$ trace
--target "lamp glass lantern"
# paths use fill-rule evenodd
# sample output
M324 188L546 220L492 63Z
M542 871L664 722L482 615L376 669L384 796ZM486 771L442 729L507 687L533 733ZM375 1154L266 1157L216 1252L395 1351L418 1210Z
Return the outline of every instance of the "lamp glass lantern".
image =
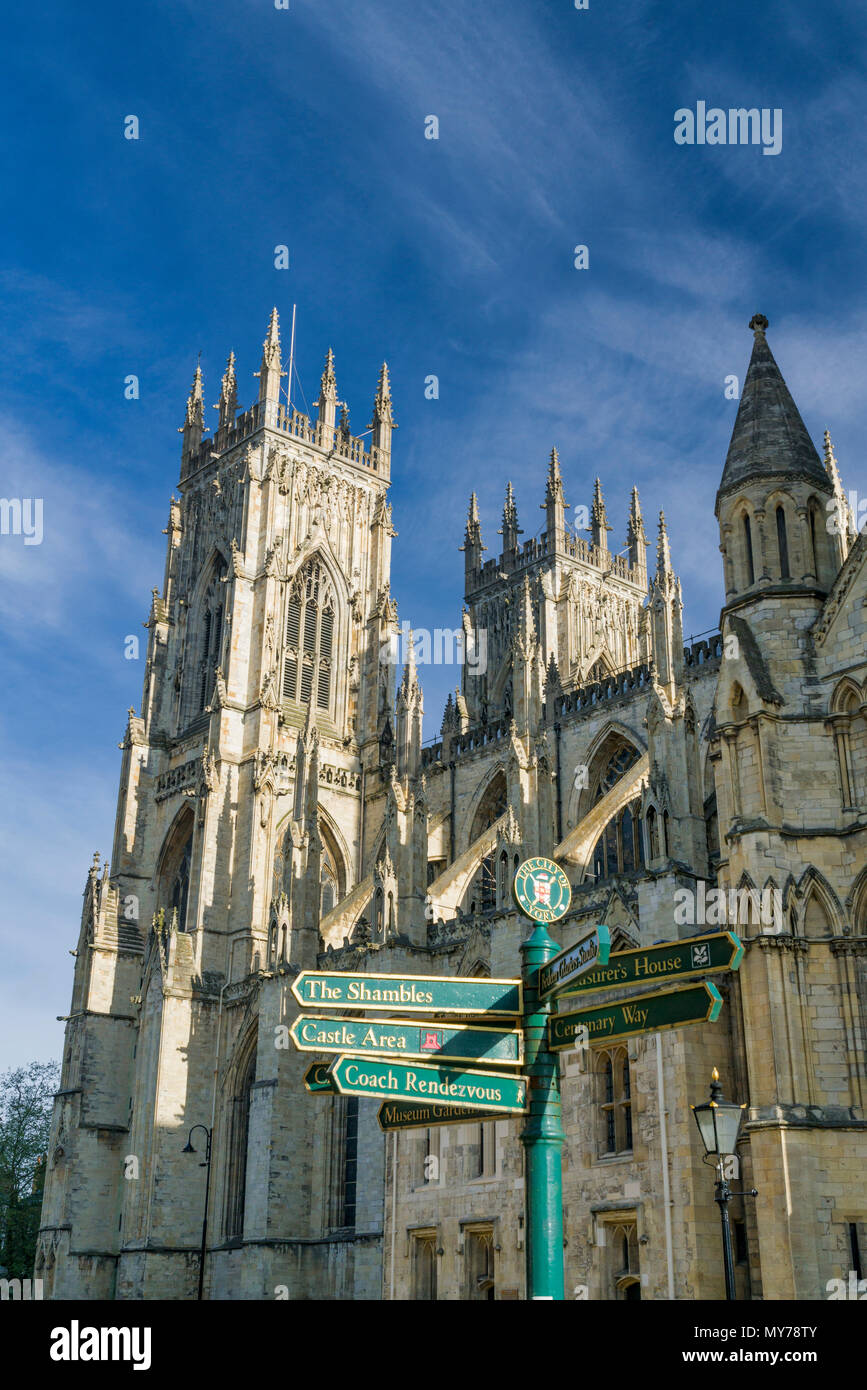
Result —
M716 1158L735 1153L745 1105L723 1101L718 1070L713 1068L709 1102L692 1107L707 1156Z

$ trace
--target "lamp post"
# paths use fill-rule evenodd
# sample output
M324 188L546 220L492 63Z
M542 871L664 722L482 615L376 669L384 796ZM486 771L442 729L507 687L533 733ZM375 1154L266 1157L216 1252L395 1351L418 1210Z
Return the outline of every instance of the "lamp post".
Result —
M201 1243L197 1301L201 1301L203 1297L204 1268L206 1248L211 1160L211 1139L212 1131L201 1123L192 1127L189 1133L187 1143L182 1151L184 1153L197 1153L191 1143L192 1133L201 1128L206 1134L206 1150L205 1161L198 1166L206 1167L206 1182L205 1199Z
M692 1107L705 1149L705 1160L709 1158L716 1167L715 1200L719 1206L721 1219L726 1292L726 1300L736 1299L731 1234L728 1210L728 1204L732 1196L745 1194L735 1193L729 1188L724 1171L724 1158L735 1153L745 1105L724 1101L718 1070L714 1067L710 1088L710 1100L703 1104ZM754 1188L749 1195L757 1195Z

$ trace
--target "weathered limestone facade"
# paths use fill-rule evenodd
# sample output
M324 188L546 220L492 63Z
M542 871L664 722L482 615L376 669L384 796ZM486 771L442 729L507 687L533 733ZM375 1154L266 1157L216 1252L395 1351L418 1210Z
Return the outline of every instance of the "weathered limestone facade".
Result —
M617 950L733 927L747 946L740 972L715 977L726 1003L718 1023L562 1054L567 1296L595 1299L716 1298L723 1293L718 1214L689 1104L704 1100L716 1064L727 1096L748 1102L736 1188L756 1186L760 1196L733 1203L741 1297L824 1299L828 1282L867 1261L865 1038L867 1028L867 542L854 529L828 435L820 461L767 345L762 316L717 499L725 588L720 633L684 648L680 593L663 516L651 575L638 493L630 501L625 556L610 553L603 488L596 480L587 541L569 526L558 452L549 457L543 533L522 543L511 484L506 491L500 558L485 560L475 495L466 522L462 676L437 742L423 746L420 675L428 635L409 643L396 690L397 607L390 595L392 409L387 368L380 373L369 439L352 437L328 351L314 420L281 399L282 355L275 311L264 344L257 403L239 413L233 355L222 380L215 435L204 439L203 386L197 369L183 424L180 496L171 500L164 588L152 596L142 713L128 715L112 865L88 873L36 1268L51 1297L195 1298L205 1192L204 1131L192 1135L198 1157L183 1152L192 1125L212 1130L206 1298L523 1298L523 1155L517 1119L382 1135L373 1102L306 1093L302 1078L312 1059L284 1043L297 1008L289 987L298 970L322 967L397 973L517 976L526 924L511 907L510 883L519 860L540 852L560 860L573 883L573 909L554 934L567 946L595 920L609 923ZM719 888L738 917L713 915Z

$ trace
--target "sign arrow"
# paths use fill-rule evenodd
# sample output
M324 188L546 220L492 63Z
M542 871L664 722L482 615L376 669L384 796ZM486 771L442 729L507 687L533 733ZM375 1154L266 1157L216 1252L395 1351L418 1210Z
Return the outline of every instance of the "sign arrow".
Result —
M577 1039L595 1042L626 1038L639 1034L677 1028L690 1024L717 1021L723 1002L722 997L712 982L704 981L684 988L639 996L623 1001L551 1016L548 1021L549 1047L552 1051L574 1047Z
M305 1087L310 1093L336 1093L336 1088L328 1074L329 1062L315 1062L306 1071L303 1078Z
M335 1059L328 1071L341 1094L378 1097L387 1100L421 1100L434 1101L441 1105L455 1105L491 1111L522 1112L526 1102L526 1083L523 1077L503 1074L467 1071L455 1066L428 1066L344 1055Z
M566 987L562 994L568 996L635 984L663 983L670 979L739 968L744 952L739 936L727 931L720 933L683 939L651 947L615 953L607 962L601 963Z
M378 1117L380 1128L384 1131L431 1127L444 1124L478 1123L498 1118L498 1112L470 1108L421 1102L387 1101L380 1106ZM510 1112L502 1112L499 1118L510 1118Z
M610 950L610 932L606 925L598 924L577 943L563 951L539 969L537 977L540 999L561 994L579 977L598 966L604 966L608 963Z
M520 1017L523 1005L521 981L508 979L458 978L423 976L398 976L361 973L304 971L292 982L292 991L299 1004L305 1007L318 1006L384 1012L448 1014L459 1013L474 1015L491 1014L506 1017Z
M518 1066L523 1063L523 1038L520 1031L489 1027L443 1023L439 1021L343 1018L316 1014L301 1014L291 1026L290 1035L298 1050L322 1053L351 1053L357 1055L471 1062Z

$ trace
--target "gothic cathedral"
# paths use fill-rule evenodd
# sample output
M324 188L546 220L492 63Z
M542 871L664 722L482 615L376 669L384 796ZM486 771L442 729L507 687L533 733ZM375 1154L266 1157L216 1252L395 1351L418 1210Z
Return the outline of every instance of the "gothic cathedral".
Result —
M572 909L555 934L563 946L605 921L616 952L730 927L744 940L741 969L720 977L725 1006L718 1022L562 1053L566 1297L651 1300L720 1298L722 1274L713 1187L690 1110L717 1066L727 1098L746 1103L737 1188L759 1191L732 1204L738 1297L824 1299L830 1283L867 1264L865 1073L867 992L867 540L855 527L827 432L821 460L768 346L764 317L753 317L754 346L716 499L725 594L719 633L684 646L681 591L662 514L652 566L638 494L632 489L625 549L615 554L598 478L585 532L570 523L558 451L548 461L542 532L522 542L511 484L506 491L500 556L486 559L474 494L463 536L466 602L452 637L465 657L436 742L422 744L422 653L410 639L399 668L392 658L402 629L390 590L392 409L388 368L382 365L368 433L353 437L328 351L314 418L289 407L276 310L264 341L257 402L241 409L230 355L213 436L206 436L199 369L186 404L178 495L170 500L163 590L153 590L141 711L127 717L111 863L87 873L35 1272L52 1298L195 1299L207 1181L206 1299L518 1299L524 1296L523 1154L518 1119L382 1134L375 1101L306 1092L308 1057L280 1043L298 1011L289 986L302 969L517 977L526 923L511 905L511 881L518 862L540 852L561 862L572 884Z

